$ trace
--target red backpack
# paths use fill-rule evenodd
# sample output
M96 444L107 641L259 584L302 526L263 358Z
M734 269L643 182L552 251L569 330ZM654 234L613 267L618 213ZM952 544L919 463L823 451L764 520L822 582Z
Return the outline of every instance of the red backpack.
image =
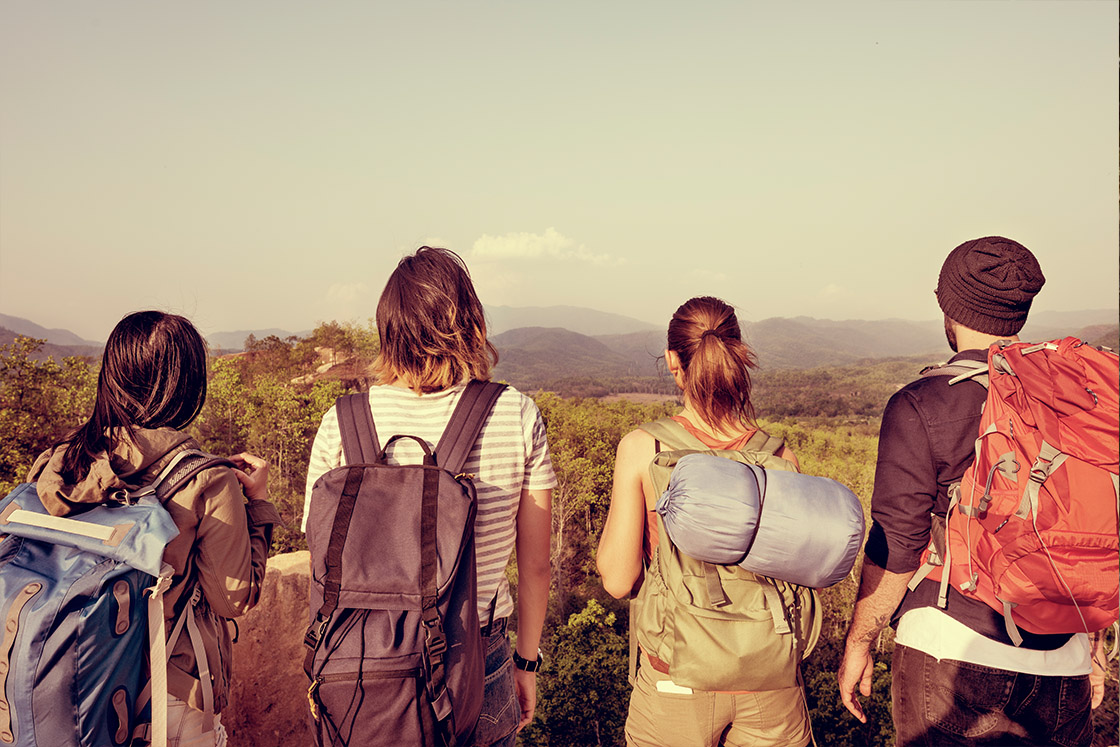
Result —
M1115 352L1090 346L1073 337L1038 344L1000 341L989 348L988 365L957 363L929 370L922 375L952 375L951 385L970 378L989 379L974 461L959 483L950 487L950 507L943 522L936 517L932 543L923 556L924 565L911 582L912 589L927 575L941 582L938 605L945 608L948 584L1003 613L1008 634L1016 645L1023 641L1018 628L1041 634L1094 632L1117 622L1120 605L1120 553L1118 547L1120 432L1120 360Z

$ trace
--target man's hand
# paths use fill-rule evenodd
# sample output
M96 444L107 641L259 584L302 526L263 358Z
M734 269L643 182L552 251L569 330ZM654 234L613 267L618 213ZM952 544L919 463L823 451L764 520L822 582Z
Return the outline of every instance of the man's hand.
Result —
M855 697L856 685L864 697L871 695L874 662L871 653L871 646L878 638L880 632L889 622L893 613L905 595L913 571L905 573L896 573L884 570L866 558L862 570L859 590L846 640L845 650L838 673L838 683L842 703L861 722L866 723L866 716L860 703Z
M1090 675L1091 693L1091 709L1096 710L1103 701L1105 686L1106 657L1105 648L1105 631L1099 631L1090 637L1092 647L1091 660L1092 667Z
M866 723L867 719L861 704L855 695L857 684L861 693L865 698L871 694L872 678L874 663L869 647L848 640L838 672L838 682L841 699L846 708L862 723Z

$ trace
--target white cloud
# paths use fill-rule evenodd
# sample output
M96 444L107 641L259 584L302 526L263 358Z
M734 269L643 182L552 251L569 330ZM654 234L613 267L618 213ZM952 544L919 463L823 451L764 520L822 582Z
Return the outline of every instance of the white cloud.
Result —
M597 254L550 227L542 235L524 232L506 234L499 236L483 235L473 243L471 257L477 259L488 260L515 259L519 258L536 259L542 258L567 261L572 260L600 266L624 264L625 260L606 254Z
M819 295L823 297L832 297L845 294L845 289L837 284L829 284L820 290Z
M728 278L727 273L698 268L694 268L689 271L690 277L701 282L716 284L725 282Z
M343 305L350 305L365 299L368 294L368 288L364 282L357 282L355 283L334 283L327 289L326 296L326 300L328 304Z

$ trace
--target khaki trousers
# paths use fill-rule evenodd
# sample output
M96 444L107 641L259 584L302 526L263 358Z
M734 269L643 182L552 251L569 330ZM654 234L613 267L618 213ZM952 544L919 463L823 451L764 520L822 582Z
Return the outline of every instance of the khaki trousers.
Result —
M695 691L690 693L678 692L668 676L654 669L643 654L632 694L625 732L628 747L790 747L802 747L810 742L810 724L804 695L800 686L771 691L736 693Z
M214 716L213 729L208 732L204 731L204 713L190 706L185 702L169 694L168 699L168 747L225 747L227 743L227 735L218 715Z

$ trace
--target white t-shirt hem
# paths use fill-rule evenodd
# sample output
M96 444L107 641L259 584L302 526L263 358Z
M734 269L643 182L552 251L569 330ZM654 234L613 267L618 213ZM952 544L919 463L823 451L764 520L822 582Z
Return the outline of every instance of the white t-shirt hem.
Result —
M920 651L939 660L946 659L1020 673L1045 676L1081 676L1091 673L1091 648L1088 636L1084 633L1075 634L1066 644L1056 650L1046 651L1019 648L992 640L980 634L936 607L921 607L906 612L899 622L895 636L895 643Z

